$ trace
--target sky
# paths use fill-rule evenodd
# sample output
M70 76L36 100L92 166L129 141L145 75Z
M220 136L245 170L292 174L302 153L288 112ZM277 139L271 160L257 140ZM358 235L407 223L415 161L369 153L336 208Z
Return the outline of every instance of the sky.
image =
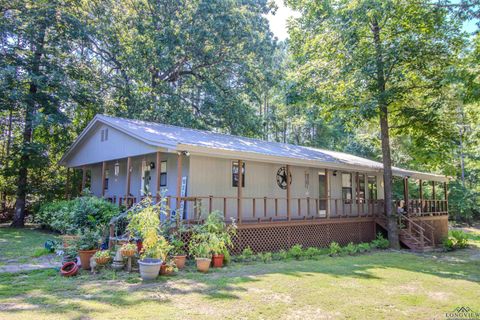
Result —
M288 38L288 33L286 24L289 17L296 17L300 14L284 6L283 0L275 0L275 2L278 7L278 9L274 15L270 14L266 16L269 21L270 27L271 30L278 39L282 41ZM476 29L476 21L466 21L464 24L464 30L470 33L474 32Z

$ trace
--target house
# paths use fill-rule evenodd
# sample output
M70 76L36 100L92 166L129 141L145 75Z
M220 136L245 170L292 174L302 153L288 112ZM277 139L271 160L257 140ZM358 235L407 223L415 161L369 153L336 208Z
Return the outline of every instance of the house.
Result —
M238 222L237 251L249 246L256 251L275 251L298 243L307 246L326 246L333 241L341 243L371 241L379 231L385 232L385 219L383 184L383 164L345 153L216 133L142 121L97 115L79 136L60 161L64 166L83 170L82 188L88 187L95 195L109 199L113 203L130 206L151 193L158 201L162 194L166 199L172 214L181 214L185 221L198 220L202 212L220 210L227 219L233 218ZM393 173L404 180L404 199L396 206L402 206L400 239L403 244L412 249L421 250L438 244L448 231L447 176L393 168ZM419 182L419 196L415 199L409 198L408 179ZM424 197L422 190L428 186L432 190L430 198ZM443 188L442 197L439 197L439 188Z

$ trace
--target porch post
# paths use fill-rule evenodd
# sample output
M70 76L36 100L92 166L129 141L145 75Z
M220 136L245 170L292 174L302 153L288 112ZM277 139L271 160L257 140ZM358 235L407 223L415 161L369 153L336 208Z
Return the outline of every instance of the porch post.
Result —
M102 185L101 183L102 187L102 197L106 196L105 195L105 187L106 171L106 161L103 161L102 164Z
M179 221L180 217L177 215L182 214L178 211L181 207L180 202L181 204L181 193L182 173L182 152L177 152L177 176L176 197L176 220Z
M436 200L435 185L435 181L431 181L432 185L432 200Z
M446 211L448 215L448 186L447 182L444 182L444 192L445 208L445 213Z
M403 181L404 183L404 199L405 203L407 210L406 208L406 212L408 215L409 207L409 196L408 179L409 181L408 177L404 177Z
M421 179L419 179L419 190L420 206L420 213L423 213L424 209L423 200L423 180Z
M81 193L82 193L86 186L86 172L87 174L86 169L87 171L86 166L83 166L82 169L82 178L81 189Z
M360 197L359 191L360 193L359 182L359 174L360 173L356 172L355 180L356 188L356 194L355 198L357 203L357 215L360 216Z
M125 196L126 206L128 206L128 198L130 195L131 169L131 157L128 157L127 159L126 178L126 183Z
M326 218L329 218L330 214L330 209L329 211L330 203L330 197L329 182L328 169L325 169L325 194L326 200L325 198L326 209L325 207L326 213ZM318 215L318 212L317 213Z
M161 167L161 155L159 151L157 151L156 156L156 201L159 202L160 200L160 185Z
M287 206L287 218L289 222L291 219L291 190L290 185L291 181L290 176L290 166L288 165L286 165L286 194L287 200L286 198Z
M237 213L238 223L242 223L242 200L243 172L243 162L242 160L238 160L238 174L237 193Z

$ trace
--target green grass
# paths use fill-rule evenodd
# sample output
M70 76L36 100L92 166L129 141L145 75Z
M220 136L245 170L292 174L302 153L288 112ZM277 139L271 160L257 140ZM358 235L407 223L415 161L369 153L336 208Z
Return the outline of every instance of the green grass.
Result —
M74 278L61 278L54 269L18 274L0 274L0 319L194 319L267 319L272 318L287 319L291 318L306 319L330 318L335 319L445 319L445 313L459 306L467 306L476 311L480 312L480 243L476 242L476 247L449 253L433 253L421 255L389 251L380 251L369 254L334 258L322 255L315 260L292 260L272 263L234 264L207 274L199 274L191 267L173 277L162 278L150 283L142 283L137 274L117 273L105 269L96 275L84 273Z
M38 257L47 253L43 251L45 241L50 239L54 240L58 237L55 235L30 228L20 229L15 229L4 226L0 226L0 261L3 261L11 259L17 259L21 262L27 260L31 257Z

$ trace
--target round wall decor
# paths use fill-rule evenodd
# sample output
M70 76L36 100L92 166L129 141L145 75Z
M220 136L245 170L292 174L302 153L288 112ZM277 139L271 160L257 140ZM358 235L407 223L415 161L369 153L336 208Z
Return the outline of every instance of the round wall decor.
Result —
M287 172L286 167L280 167L277 172L276 178L277 182L277 185L282 189L286 189L287 185ZM290 184L291 186L292 178L291 171L289 175Z

